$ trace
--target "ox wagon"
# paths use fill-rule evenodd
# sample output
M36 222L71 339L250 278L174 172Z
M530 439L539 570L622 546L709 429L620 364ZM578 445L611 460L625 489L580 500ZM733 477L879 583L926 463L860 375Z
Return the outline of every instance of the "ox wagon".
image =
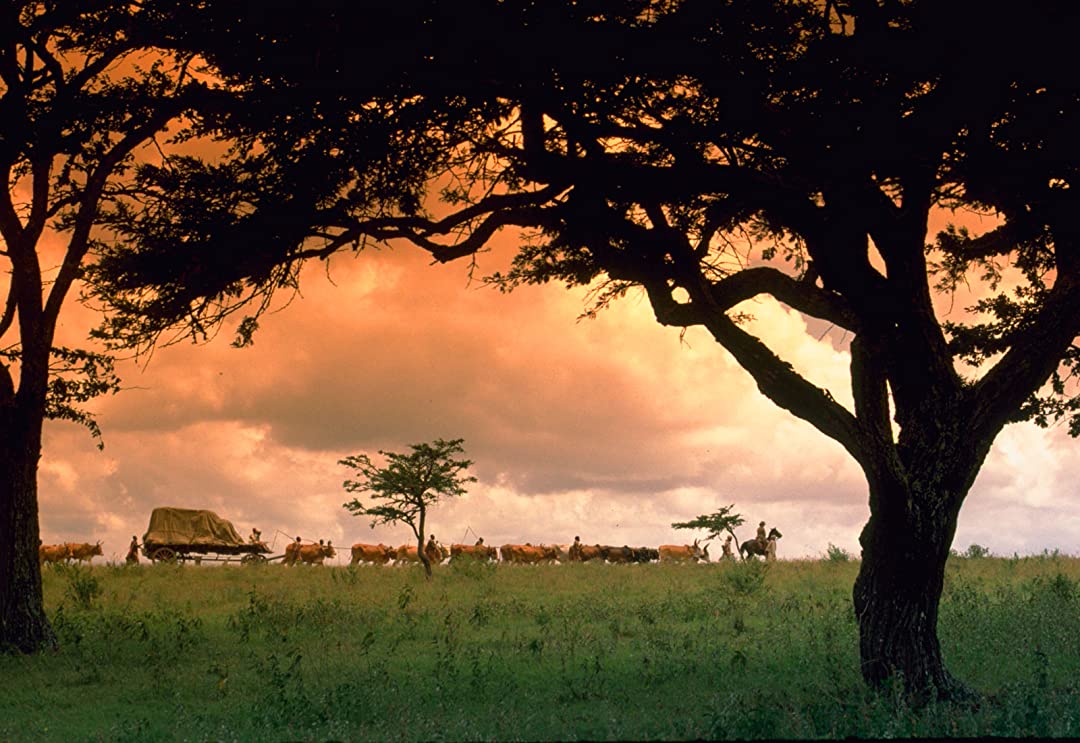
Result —
M271 559L280 559L284 555L273 558L265 557L271 550L262 542L245 542L229 521L208 510L162 507L153 509L147 531L143 537L142 553L153 562L167 562L193 560L197 563L206 560L218 562L238 561L245 564L261 563Z

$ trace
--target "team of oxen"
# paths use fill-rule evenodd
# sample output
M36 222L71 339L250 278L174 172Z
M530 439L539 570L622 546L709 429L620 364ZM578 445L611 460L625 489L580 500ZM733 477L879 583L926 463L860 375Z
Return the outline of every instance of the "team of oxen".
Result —
M39 545L39 560L42 564L47 563L58 563L76 561L80 563L84 561L91 562L94 556L103 556L102 541L94 544L86 543L65 543L53 545Z
M335 557L337 553L331 542L324 543L321 539L318 544L302 544L298 541L291 543L286 546L283 562L287 567L299 563L311 565L322 565L326 559Z
M709 562L708 544L702 547L697 540L687 545L661 545L657 548L582 544L576 540L573 544L537 545L527 544L505 544L498 548L482 544L453 544L448 548L431 540L425 546L424 553L431 564L464 560L501 562L515 564L533 564L595 561L620 564L658 562ZM367 564L379 565L417 563L421 560L416 545L403 545L396 548L387 545L357 543L352 546L350 565ZM68 543L39 546L40 563L91 562L93 557L103 555L100 541L95 544L85 543ZM302 544L298 541L286 546L283 564L289 566L299 564L322 565L326 559L335 557L337 553L331 542L322 543ZM772 550L747 555L759 554L767 559L775 559L775 539L769 539Z
M657 548L601 545L588 545L579 543L547 545L517 544L505 544L498 548L481 544L452 544L449 548L430 542L425 546L425 554L432 564L465 560L528 564L578 562L639 563L656 562L705 562L709 561L708 546L702 548L696 539L692 545L662 545ZM352 545L350 565L371 564L380 565L414 563L420 561L416 545L403 545L396 548L383 544L359 544Z

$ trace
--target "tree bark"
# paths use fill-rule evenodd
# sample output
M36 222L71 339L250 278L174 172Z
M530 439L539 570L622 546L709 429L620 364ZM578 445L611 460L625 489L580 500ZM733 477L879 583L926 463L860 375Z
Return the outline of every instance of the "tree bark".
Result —
M56 639L44 610L40 565L38 561L39 533L37 490L37 476L44 413L35 416L17 404L0 406L0 650L30 653L56 645Z
M426 578L430 580L433 576L432 568L430 561L426 555L424 548L425 546L423 537L422 535L418 541L418 557L424 568Z
M423 492L417 497L418 513L418 528L414 529L418 540L418 558L423 566L425 571L426 578L430 580L433 576L431 565L424 551L424 547L426 516L426 507L423 498Z
M871 476L871 516L861 535L862 563L852 594L859 628L861 671L866 683L877 688L894 679L919 703L932 699L962 701L973 698L973 693L946 670L937 633L938 611L943 589L944 573L962 501L978 468L959 457L935 459L922 474L908 469L905 476L886 484Z

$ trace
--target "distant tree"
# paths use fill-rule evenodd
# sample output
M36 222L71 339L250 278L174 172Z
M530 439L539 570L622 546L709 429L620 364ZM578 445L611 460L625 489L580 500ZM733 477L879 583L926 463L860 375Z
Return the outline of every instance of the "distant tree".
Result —
M991 552L989 548L983 546L972 542L962 556L968 559L981 559L991 556Z
M428 510L442 499L464 495L466 483L476 482L476 478L462 474L474 462L453 457L464 453L463 439L448 440L438 439L430 443L412 444L410 453L378 452L387 460L384 466L377 466L367 454L352 455L338 462L356 471L355 479L345 479L343 486L347 492L368 495L375 505L365 505L357 498L342 505L354 515L372 517L371 526L401 523L409 526L417 540L418 555L429 579L432 575L431 564L424 550L425 530Z
M736 544L736 549L739 550L739 542L733 530L744 523L743 517L739 514L733 512L734 503L711 514L701 515L691 521L673 523L671 528L680 529L703 530L707 531L706 542L719 538L722 534L731 534Z
M417 122L416 158L403 159L406 182L427 174L445 202L442 211L358 210L332 199L300 204L324 216L317 243L298 250L300 232L215 253L199 228L186 240L147 241L109 266L100 285L138 330L162 328L180 317L195 329L238 296L227 291L245 276L264 287L273 267L375 239L407 239L442 261L480 253L500 226L528 232L510 268L489 278L501 288L551 281L593 288L597 309L632 290L645 293L659 323L677 328L702 327L747 371L767 398L839 443L860 466L868 484L870 517L860 537L862 559L853 592L863 677L874 686L898 675L912 693L962 699L970 692L947 671L936 632L944 571L961 507L998 433L1011 421L1067 422L1080 435L1075 373L1080 367L1080 139L1080 79L1074 73L1076 7L1038 0L1019 13L987 13L982 2L763 0L737 3L594 0L574 3L496 2L472 4L465 23L461 3L436 0L387 10L401 29L416 35L357 33L371 14L348 20L342 7L290 28L291 14L259 13L287 30L277 45L221 56L239 76L284 86L299 101L281 135L261 142L262 152L285 164L289 153L336 139L343 144L328 165L368 152L352 126L385 111L389 129ZM744 301L769 296L824 327L841 329L850 358L851 409L751 333ZM177 235L199 223L200 173L178 169L159 189L184 210L150 210L132 233ZM228 266L226 283L200 286L198 270L183 270L182 314L171 303L175 263L209 256ZM930 218L953 209L990 215L994 224L979 235L957 225L929 235ZM933 295L967 286L977 291L974 305L943 320ZM321 76L290 61L315 59L334 74ZM371 59L388 60L396 75L366 69ZM244 202L222 210L240 224L247 214ZM360 179L361 195L384 183Z

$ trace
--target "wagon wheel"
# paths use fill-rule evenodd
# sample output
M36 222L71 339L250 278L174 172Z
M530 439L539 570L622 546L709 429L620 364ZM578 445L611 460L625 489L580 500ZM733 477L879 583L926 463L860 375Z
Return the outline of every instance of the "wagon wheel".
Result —
M161 547L155 550L154 550L150 557L154 562L175 562L177 558L177 554L173 549L166 547Z
M243 564L263 564L267 562L266 558L262 554L254 553L243 555L240 561Z

